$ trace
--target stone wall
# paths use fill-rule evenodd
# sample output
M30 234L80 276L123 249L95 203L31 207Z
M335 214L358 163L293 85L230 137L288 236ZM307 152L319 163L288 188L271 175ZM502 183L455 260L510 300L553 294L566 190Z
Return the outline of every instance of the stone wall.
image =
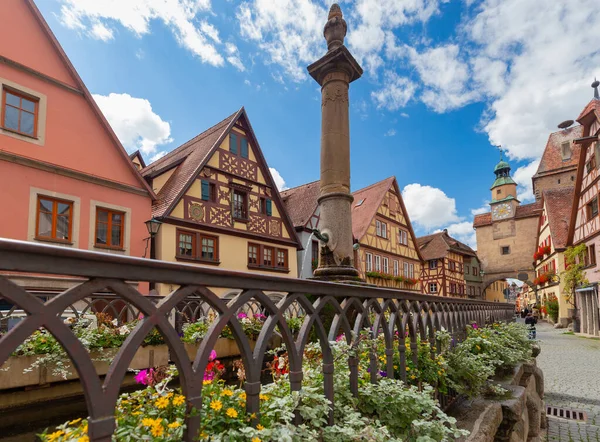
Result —
M575 181L577 172L576 169L572 169L563 172L546 176L538 177L533 178L533 187L536 200L540 200L544 190L559 188L571 187L575 185Z
M534 361L533 363L519 365L510 377L496 380L502 387L510 392L510 397L505 399L488 399L479 397L472 401L466 400L456 404L448 413L457 419L457 426L472 431L470 435L459 440L463 442L533 442L545 440L546 417L543 399L544 395L544 381L543 374Z

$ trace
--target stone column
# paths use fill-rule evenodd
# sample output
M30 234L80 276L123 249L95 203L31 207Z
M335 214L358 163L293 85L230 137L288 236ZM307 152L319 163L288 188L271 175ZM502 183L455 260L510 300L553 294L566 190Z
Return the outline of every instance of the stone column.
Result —
M599 316L598 295L595 288L591 296L592 304L592 330L591 334L597 337L600 333L599 326Z
M337 4L333 4L330 10L327 22L324 29L324 35L328 45L328 52L320 59L308 67L309 74L321 85L322 99L321 148L320 163L320 185L319 198L321 238L319 267L314 272L315 277L319 279L335 280L356 279L358 275L354 262L351 208L353 198L350 192L350 150L349 127L349 105L348 94L349 84L362 76L362 69L343 44L347 26L340 8Z
M588 314L587 303L587 297L586 292L580 292L580 298L581 302L580 307L580 311L581 333L588 333L588 322L587 318Z

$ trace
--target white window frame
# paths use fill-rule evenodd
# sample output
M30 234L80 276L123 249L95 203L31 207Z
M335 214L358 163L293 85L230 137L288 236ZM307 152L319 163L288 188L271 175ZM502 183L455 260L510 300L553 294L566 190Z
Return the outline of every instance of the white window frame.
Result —
M371 272L373 267L372 254L370 253L366 253L365 257L366 265L366 272Z
M380 272L381 270L381 256L377 255L375 255L375 271Z
M377 220L376 221L376 234L377 236L381 236L381 221Z
M399 276L399 264L398 260L394 260L394 275L395 277Z
M437 267L437 260L435 259L431 260L429 260L429 269L436 269Z
M388 274L389 274L389 260L387 257L383 257L383 273Z
M403 265L403 276L406 277L410 277L408 276L409 268L409 264L408 262L404 262Z
M409 264L409 276L410 278L414 278L414 264L410 263L412 264Z
M399 229L398 234L398 243L402 245L408 245L407 234L407 233L405 230L401 229Z
M429 286L429 293L437 293L437 283L430 283Z
M381 222L381 235L383 238L387 238L387 224L385 222Z

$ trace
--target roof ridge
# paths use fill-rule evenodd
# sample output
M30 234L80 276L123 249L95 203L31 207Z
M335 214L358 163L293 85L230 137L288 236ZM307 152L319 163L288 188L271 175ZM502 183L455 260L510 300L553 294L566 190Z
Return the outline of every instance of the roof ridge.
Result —
M239 110L225 118L217 123L211 126L202 132L172 150L164 156L158 159L152 163L148 165L145 169L155 168L160 165L166 162L174 156L175 154L180 153L193 146L195 142L199 141L200 139L208 136L218 130L220 126L226 122L227 120L231 120L234 116L238 114Z
M367 190L374 187L382 184L386 181L392 179L392 180L395 179L395 176L391 176L389 177L384 179L378 182L372 184L363 188L350 192L353 194Z
M306 186L307 186L310 184L318 183L321 180L317 180L313 181L298 185L294 187L290 188L280 191L280 194Z

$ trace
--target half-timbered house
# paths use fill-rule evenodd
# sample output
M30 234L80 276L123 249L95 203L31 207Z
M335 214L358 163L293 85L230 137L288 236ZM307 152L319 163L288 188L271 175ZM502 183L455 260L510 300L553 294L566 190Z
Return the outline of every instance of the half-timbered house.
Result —
M261 150L246 113L243 107L237 112L143 169L142 173L157 194L158 199L153 206L153 216L164 223L154 241L153 255L158 259L265 274L277 273L282 276L297 277L296 252L300 245ZM161 294L167 294L173 287L159 286L156 290Z
M564 293L564 281L557 277L565 269L564 252L567 246L568 227L573 206L574 187L548 189L542 192L542 213L540 219L537 240L538 247L533 257L536 270L536 279L532 282L539 287L538 298L543 305L555 298L559 303L559 322L566 326L569 318L567 311L570 307Z
M469 246L449 236L448 231L444 231L417 238L417 244L425 261L421 275L423 293L433 295L459 297L466 297L468 292L464 272L465 260L470 265L472 258L477 255Z
M577 209L572 211L569 232L568 244L578 245L584 243L587 249L585 259L587 279L591 282L589 286L578 289L575 296L575 304L579 312L581 332L594 335L600 335L600 331L598 283L600 279L600 274L597 270L597 251L600 246L600 220L598 206L600 187L600 175L598 171L600 164L600 96L598 89L600 82L596 81L592 84L594 88L594 96L576 120L583 126L582 137L573 142L581 145L581 151L575 189L575 202Z
M391 177L353 193L354 200L352 204L352 224L355 247L355 264L361 276L368 282L379 286L409 290L420 291L421 258L416 243L416 239L395 178ZM312 277L312 270L318 265L318 242L311 231L319 228L319 211L317 202L319 185L316 181L282 192L282 197L296 230L300 235L303 248L298 257L300 277Z

